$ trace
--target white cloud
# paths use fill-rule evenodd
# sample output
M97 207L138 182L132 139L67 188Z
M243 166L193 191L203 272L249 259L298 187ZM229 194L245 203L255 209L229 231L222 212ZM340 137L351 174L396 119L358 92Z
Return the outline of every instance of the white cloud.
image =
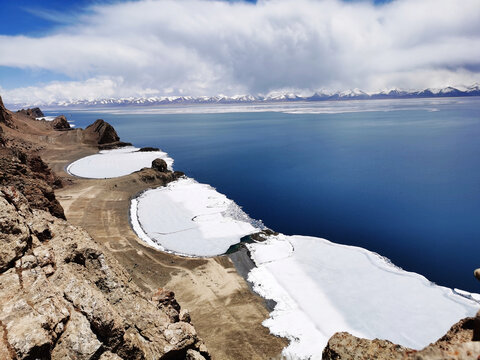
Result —
M375 6L368 2L347 3L337 0L264 0L255 5L245 3L199 0L140 1L97 6L92 8L74 23L57 29L56 33L38 38L19 36L0 36L0 65L23 68L46 69L72 78L72 82L62 82L6 91L5 98L71 99L78 98L175 94L192 95L205 95L245 93L264 93L283 88L293 88L306 90L360 88L371 90L394 87L414 88L435 87L465 83L469 84L480 80L480 0L397 0L382 6Z

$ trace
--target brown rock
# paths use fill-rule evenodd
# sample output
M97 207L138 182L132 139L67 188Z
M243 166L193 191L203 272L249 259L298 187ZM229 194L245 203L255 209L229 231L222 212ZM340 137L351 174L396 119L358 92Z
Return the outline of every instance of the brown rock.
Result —
M106 144L118 142L120 139L114 128L109 124L102 119L98 119L92 124L87 127L84 131L85 138L87 142L92 142L96 144Z
M71 128L69 123L64 115L59 115L61 116L57 116L52 122L52 127L56 130L67 130Z
M40 118L45 116L43 112L38 107L34 107L36 108L22 109L16 112L19 113L20 113L28 116L32 118Z
M373 340L361 339L344 332L334 334L330 339L322 355L322 359L327 360L353 360L368 359L391 360L434 360L441 359L458 360L477 359L480 355L480 342L472 340L474 329L474 318L466 318L453 325L451 329L441 338L436 342L419 351L407 348L391 343L390 341L377 339Z
M180 321L190 323L191 321L191 317L189 311L186 309L181 309L179 315L179 319Z
M159 151L159 148L151 147L144 147L137 150L140 152L152 152Z
M71 317L66 325L60 338L52 352L52 359L73 359L86 360L94 358L94 355L101 349L102 344L91 330L89 321L77 311L72 311Z
M160 172L166 172L167 170L167 164L164 159L158 158L152 161L152 168Z
M5 107L2 99L0 95L0 123L4 123L6 126L10 127L14 127L12 115Z
M74 227L42 210L32 210L28 201L19 193L3 187L0 192L1 245L10 244L1 254L3 267L0 273L0 353L0 359L50 358L55 359L87 359L98 358L106 360L156 358L209 359L208 353L192 325L178 320L180 308L171 291L160 290L149 300L129 279L129 274L81 229ZM36 234L48 233L48 241L42 240ZM172 318L170 311L175 311L178 318Z
M122 360L122 358L118 356L119 355L113 353L109 351L106 352L105 352L100 356L99 360Z
M333 335L330 339L322 354L322 359L333 359L337 360L344 359L354 360L373 359L402 359L404 353L407 349L401 346L393 344L389 341L376 339L372 340L357 338L345 332L341 332Z
M4 137L4 131L2 127L0 125L0 147L5 147L6 145L6 141Z
M197 351L190 349L188 349L186 355L186 360L206 360L204 356L203 356Z
M30 231L23 217L19 215L14 203L12 199L11 199L3 193L3 196L0 196L0 271L3 271L12 266L12 265L17 259L21 257L31 242Z
M477 312L476 316L474 319L474 326L472 340L475 341L480 341L480 311L478 312Z
M159 309L163 309L168 316L171 320L173 322L179 321L180 306L176 300L173 292L167 289L159 288L152 296L151 298L153 302Z
M63 209L55 197L54 189L62 186L61 181L53 174L48 166L36 155L31 156L18 150L7 148L0 148L0 185L7 185L14 188L25 196L30 206L36 209L47 210L53 215L64 219L65 217Z
M480 268L476 269L474 272L474 276L478 279L476 280L480 280Z

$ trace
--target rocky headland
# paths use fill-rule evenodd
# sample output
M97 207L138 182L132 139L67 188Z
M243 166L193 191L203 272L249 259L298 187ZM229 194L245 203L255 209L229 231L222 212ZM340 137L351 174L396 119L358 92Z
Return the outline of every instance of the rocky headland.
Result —
M28 109L13 113L6 109L0 100L0 359L7 359L260 359L279 359L286 340L272 336L262 324L269 314L264 300L253 294L228 257L186 258L158 251L141 242L129 226L128 213L131 198L139 192L152 187L164 185L180 177L183 173L168 171L165 161L158 159L148 168L120 178L95 180L74 178L63 170L72 161L98 151L125 145L111 125L99 119L84 130L71 128L63 115L53 121L35 120L44 116L40 109ZM357 338L347 333L337 333L330 340L323 353L323 359L480 359L480 321L478 317L465 319L454 325L445 336L421 351L408 349L384 340L369 340Z

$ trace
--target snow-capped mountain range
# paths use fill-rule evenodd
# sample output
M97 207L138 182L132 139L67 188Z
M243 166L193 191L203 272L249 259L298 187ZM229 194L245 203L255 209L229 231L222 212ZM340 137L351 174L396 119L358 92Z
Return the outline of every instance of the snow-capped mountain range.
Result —
M164 96L146 97L138 98L134 97L120 98L110 98L90 100L73 100L43 103L24 104L8 104L16 108L32 106L55 107L90 107L123 106L141 106L175 104L224 104L247 103L278 102L307 101L330 101L353 100L384 99L421 98L446 97L480 96L480 84L475 84L471 86L448 87L437 89L433 88L429 88L422 90L409 90L391 89L378 92L369 93L359 89L355 89L338 92L319 91L307 96L286 92L274 92L267 95L244 95L226 96L222 95L214 96L202 96L198 97L186 96Z

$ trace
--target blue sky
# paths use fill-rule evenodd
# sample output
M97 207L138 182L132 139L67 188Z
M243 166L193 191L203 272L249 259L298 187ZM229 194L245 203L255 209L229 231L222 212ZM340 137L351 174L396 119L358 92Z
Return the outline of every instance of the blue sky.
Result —
M276 91L312 92L319 89L336 90L359 88L372 91L395 87L416 88L464 84L469 85L479 81L480 57L480 0L463 0L461 8L456 0L267 0L254 1L164 0L113 1L87 0L66 1L0 0L3 16L0 29L0 94L11 101L51 101L76 98L177 95L231 95L241 93L264 94Z

